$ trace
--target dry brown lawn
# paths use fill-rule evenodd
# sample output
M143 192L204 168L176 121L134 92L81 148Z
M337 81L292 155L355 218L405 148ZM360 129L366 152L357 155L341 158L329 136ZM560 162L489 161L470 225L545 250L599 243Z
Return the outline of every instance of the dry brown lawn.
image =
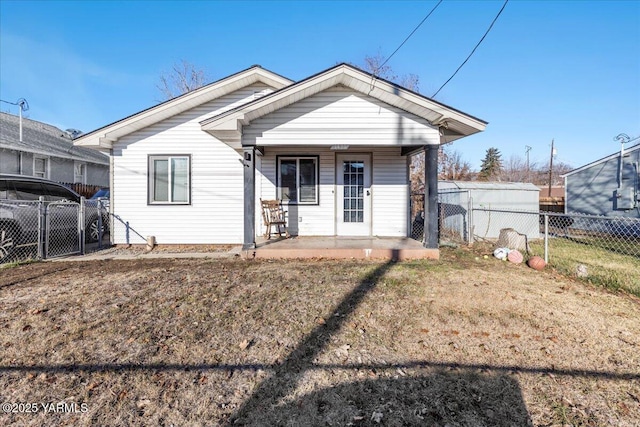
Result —
M0 270L0 402L36 404L37 413L0 413L0 425L134 425L395 426L416 425L439 426L640 426L640 303L634 296L615 294L561 277L552 271L541 272L492 259L475 259L476 254L464 250L444 251L441 261L395 263L342 261L165 260L41 263Z

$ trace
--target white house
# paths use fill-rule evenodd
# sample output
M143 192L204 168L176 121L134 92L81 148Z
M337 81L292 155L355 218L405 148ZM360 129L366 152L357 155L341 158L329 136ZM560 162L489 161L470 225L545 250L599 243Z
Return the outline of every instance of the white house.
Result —
M81 136L74 144L109 151L111 162L111 210L143 236L154 235L159 244L243 244L246 250L255 247L256 238L265 232L260 213L260 199L282 199L288 212L290 233L301 236L408 236L410 224L408 154L425 152L427 204L425 247L437 249L437 149L439 145L485 130L486 122L345 64L341 64L295 83L259 66L255 66ZM125 243L125 236L116 232L113 243Z

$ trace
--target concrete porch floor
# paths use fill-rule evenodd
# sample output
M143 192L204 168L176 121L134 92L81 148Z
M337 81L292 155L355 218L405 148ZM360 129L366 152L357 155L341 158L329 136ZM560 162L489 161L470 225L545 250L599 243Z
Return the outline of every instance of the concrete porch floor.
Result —
M397 260L420 259L439 259L439 250L424 248L421 243L410 238L390 237L337 237L333 236L319 237L303 237L297 236L286 239L282 238L273 238L269 240L262 238L256 239L256 249L245 251L245 256L251 258L314 258L337 259L392 259Z

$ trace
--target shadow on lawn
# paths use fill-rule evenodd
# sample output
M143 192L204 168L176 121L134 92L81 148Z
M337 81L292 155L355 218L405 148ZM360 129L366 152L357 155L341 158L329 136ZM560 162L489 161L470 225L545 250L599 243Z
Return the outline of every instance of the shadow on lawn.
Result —
M442 373L430 376L395 379L376 379L353 382L315 391L287 404L281 404L281 399L294 392L305 371L318 369L313 361L368 293L372 291L395 262L390 261L378 267L361 280L359 284L332 312L326 323L315 328L280 365L275 367L273 375L267 378L228 420L228 425L345 425L351 423L378 423L385 419L385 424L400 425L437 424L455 421L470 425L496 425L497 420L509 420L506 425L530 425L531 421L526 410L519 387L516 381L504 375L486 376L473 373Z
M490 375L471 372L449 372L443 371L431 375L376 379L351 382L328 388L316 390L297 399L277 406L262 407L262 412L245 413L246 418L236 418L235 424L260 425L288 425L305 426L328 425L396 425L400 426L417 425L439 426L452 425L475 426L531 426L532 422L525 406L518 382L507 375ZM260 409L259 403L253 408Z

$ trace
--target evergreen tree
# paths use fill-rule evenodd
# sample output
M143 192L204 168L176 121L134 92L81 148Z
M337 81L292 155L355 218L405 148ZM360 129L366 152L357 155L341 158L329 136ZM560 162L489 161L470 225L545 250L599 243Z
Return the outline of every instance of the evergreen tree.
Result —
M492 147L487 149L485 157L481 165L481 169L477 178L482 181L487 181L499 178L503 168L501 154L497 148Z

